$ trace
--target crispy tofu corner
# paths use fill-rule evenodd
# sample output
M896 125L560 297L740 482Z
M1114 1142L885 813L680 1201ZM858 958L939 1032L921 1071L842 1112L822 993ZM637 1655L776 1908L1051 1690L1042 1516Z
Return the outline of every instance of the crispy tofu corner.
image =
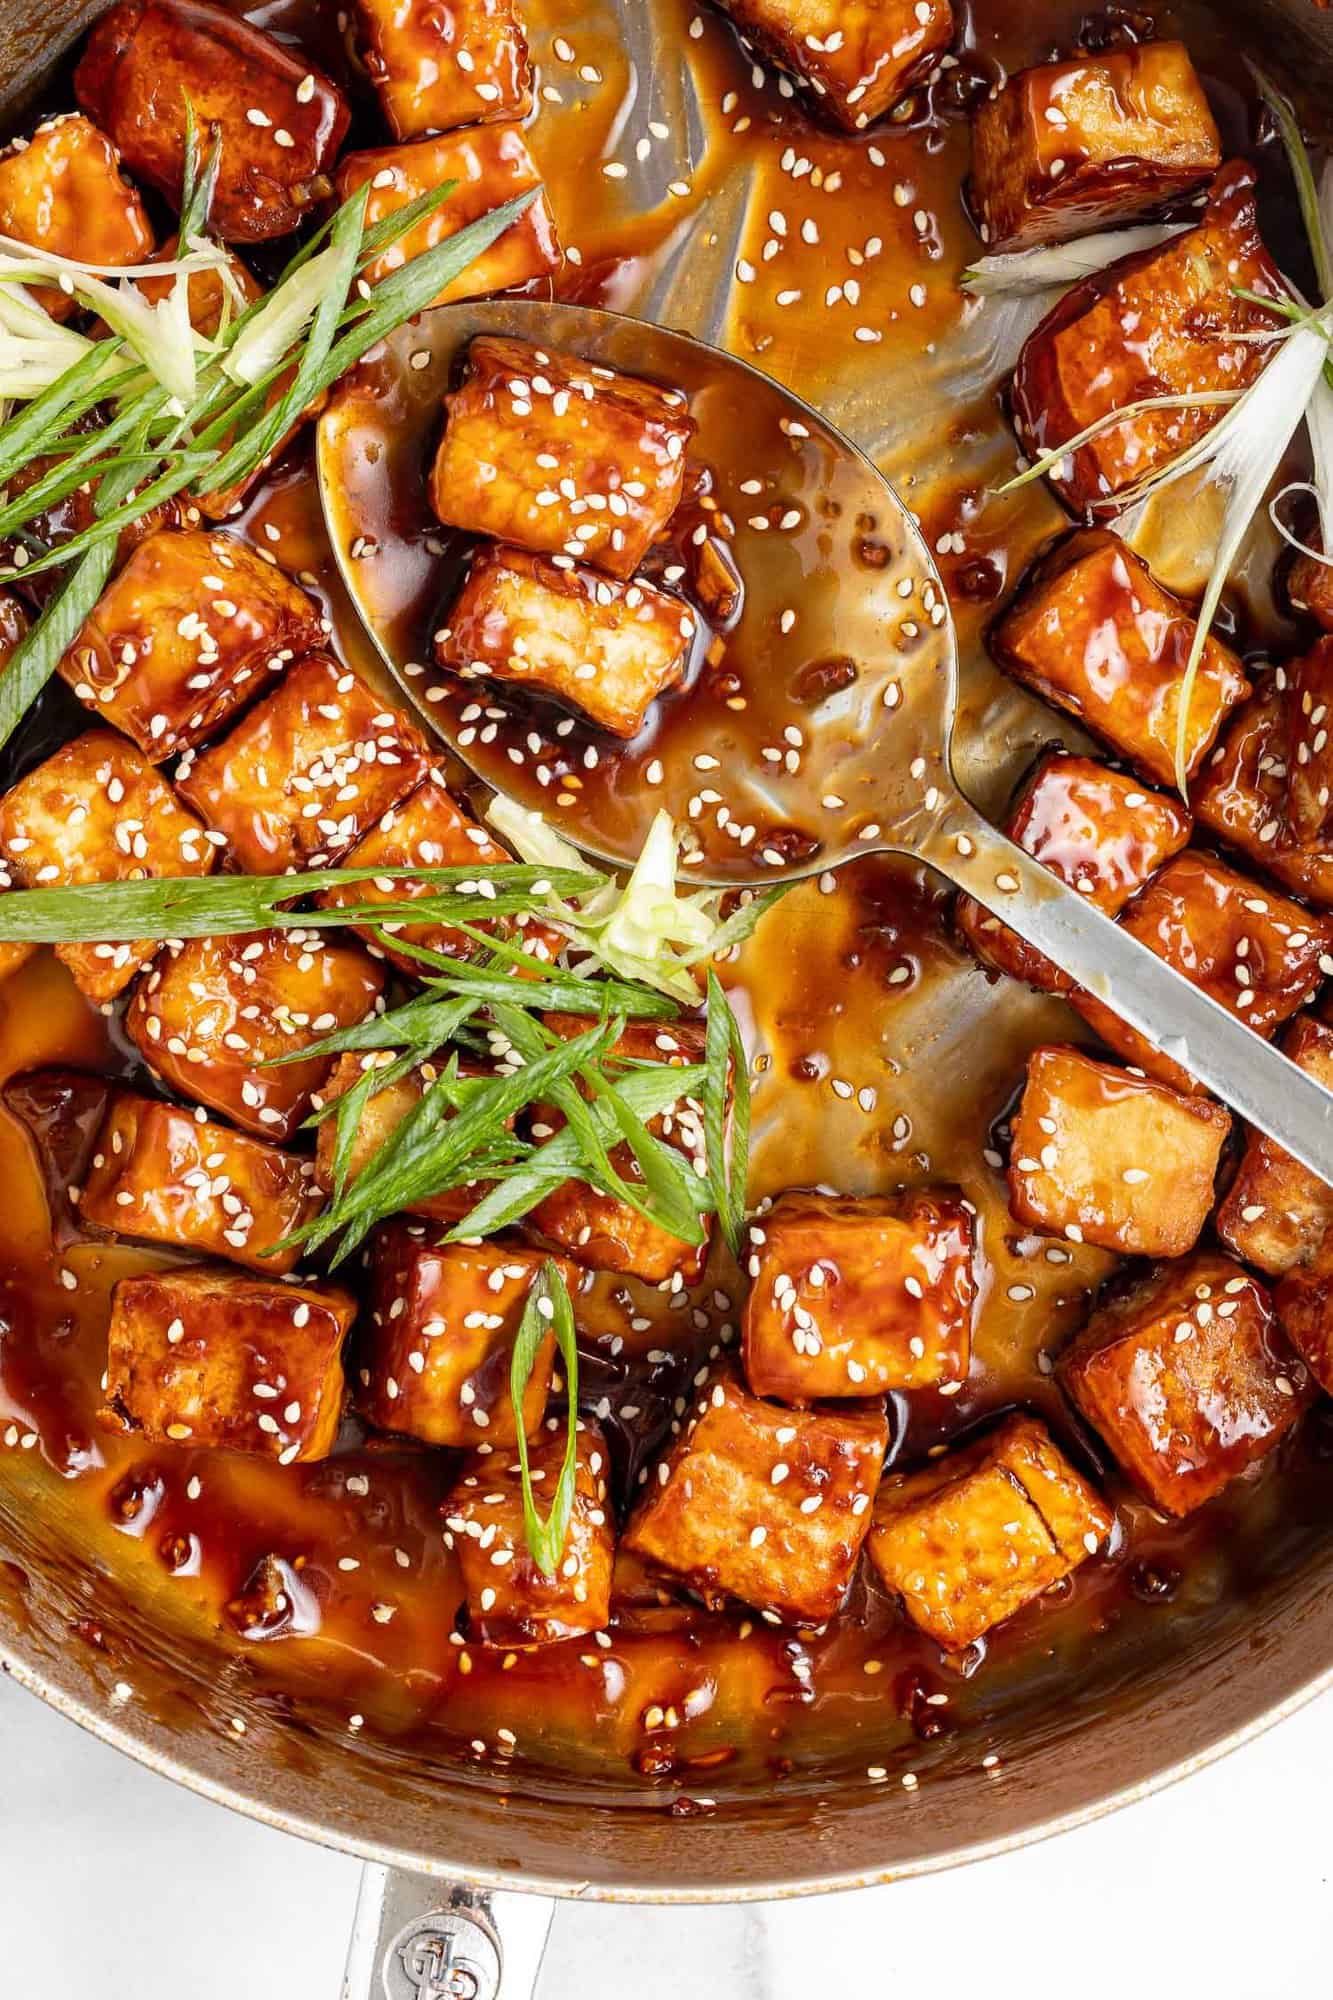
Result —
M1328 1187L1260 1131L1249 1128L1240 1166L1214 1221L1218 1236L1236 1256L1274 1278L1310 1261L1333 1222L1333 1188ZM1291 1024L1280 1045L1289 1059L1329 1089L1333 1089L1333 1029L1311 1015L1300 1015Z
M29 139L14 141L0 156L0 234L79 263L109 266L133 265L145 261L154 250L154 233L140 197L121 175L119 154L109 137L76 111L42 121ZM39 286L33 295L54 318L64 320L78 311L77 301L55 286Z

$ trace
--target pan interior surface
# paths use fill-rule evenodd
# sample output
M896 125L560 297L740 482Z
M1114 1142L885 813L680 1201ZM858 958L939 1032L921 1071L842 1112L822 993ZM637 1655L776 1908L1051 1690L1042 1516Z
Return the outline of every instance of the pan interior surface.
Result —
M62 1306L53 1271L41 1296L8 1283L0 1305L0 1659L26 1685L99 1734L168 1775L272 1824L423 1872L457 1872L479 1882L628 1899L734 1900L884 1880L972 1858L1096 1814L1182 1773L1254 1733L1333 1678L1333 1439L1317 1422L1282 1480L1240 1485L1205 1522L1175 1532L1136 1517L1136 1565L1026 1620L1020 1647L1001 1638L980 1671L947 1679L908 1654L876 1678L829 1666L837 1697L819 1720L803 1723L799 1674L762 1711L741 1756L623 1756L612 1773L589 1741L597 1706L552 1703L545 1756L506 1761L477 1751L441 1696L443 1640L415 1678L401 1673L392 1693L381 1631L349 1619L297 1657L295 1647L239 1640L216 1590L168 1570L150 1500L121 1494L128 1468L53 1388L70 1342L93 1349L95 1310ZM997 815L1034 750L1054 734L1053 714L1026 697L987 662L980 635L997 595L1063 519L1035 488L1023 493L991 542L953 527L1013 462L996 388L1014 359L998 318L963 305L955 287L976 251L955 194L966 160L967 118L941 109L927 149L919 128L838 139L812 125L803 135L811 169L794 180L784 137L764 128L781 101L771 80L756 84L725 23L677 0L526 7L542 74L559 80L532 133L581 261L567 272L569 296L673 324L682 322L786 382L843 430L893 479L935 550L945 521L967 548L939 556L959 622L960 776L978 804ZM988 984L942 936L939 891L921 870L865 863L834 895L812 883L793 894L781 946L760 939L742 966L748 1030L773 1080L757 1093L753 1193L830 1180L852 1192L893 1185L909 1159L958 1181L977 1205L1000 1290L1026 1276L995 1176L981 1164L978 1105L999 1118L1027 1049L1068 1032L1055 1001ZM1226 103L1238 102L1246 46L1301 92L1317 132L1313 77L1333 74L1333 30L1305 4L1156 10L1160 34L1180 33ZM6 1074L38 1067L79 1037L94 1068L106 1049L105 1028L79 1021L47 967L0 991ZM996 1315L995 1351L1027 1370L1038 1352L1058 1348L1107 1267L1096 1252L1036 1273L1031 1297ZM847 180L792 288L822 284L857 230L858 266L826 324L779 302L764 244L797 232L813 170ZM243 533L277 520L300 547L352 661L376 669L350 614L310 499L307 463L246 508ZM1064 42L1085 12L1069 0L1030 9L979 0L972 37L983 54L1033 61L1034 39ZM808 1033L814 964L852 965L858 974L816 1080L792 1074ZM19 1126L5 1113L0 1158L13 1189L14 1226L34 1241L44 1225L41 1188ZM64 1253L95 1298L125 1266L96 1247ZM386 1543L425 1544L434 1516L423 1498L382 1527ZM233 1506L244 1529L263 1493L224 1478L217 1509ZM864 1629L878 1631L886 1607L864 1585L853 1609ZM874 1116L830 1086L842 1076L879 1094ZM541 1695L515 1668L516 1711L539 1714ZM979 1421L1004 1406L1003 1368L972 1413ZM709 1667L718 1713L744 1692ZM865 250L873 231L892 245L879 278ZM948 1726L935 1726L925 1690L945 1688ZM894 1449L930 1442L900 1425Z

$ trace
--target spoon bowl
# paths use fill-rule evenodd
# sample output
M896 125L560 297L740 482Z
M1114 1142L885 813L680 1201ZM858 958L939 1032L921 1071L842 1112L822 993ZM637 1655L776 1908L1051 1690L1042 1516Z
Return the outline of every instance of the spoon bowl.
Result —
M403 328L341 386L319 422L318 472L330 539L350 596L388 670L428 725L482 780L531 807L590 857L622 866L638 857L652 818L665 807L686 837L682 857L694 882L741 887L791 880L885 850L927 861L1327 1183L1333 1184L1333 1096L997 830L965 798L952 772L958 658L946 594L912 515L869 459L807 404L754 368L687 334L591 308L520 299L442 308ZM550 705L454 675L434 663L434 639L462 577L473 542L434 519L426 478L441 429L441 406L473 336L508 335L685 392L697 429L685 499L644 574L669 589L682 587L703 612L684 686L657 703L639 737L624 745Z

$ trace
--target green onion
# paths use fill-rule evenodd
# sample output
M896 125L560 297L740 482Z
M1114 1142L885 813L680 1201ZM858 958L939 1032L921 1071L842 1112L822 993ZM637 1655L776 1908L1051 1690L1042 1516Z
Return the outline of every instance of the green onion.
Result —
M484 908L488 916L528 912L547 885L560 886L552 871L520 863L470 867L411 868L410 880L437 882L442 891L461 883L485 884L490 893L446 893L297 913L282 906L329 889L391 877L383 866L313 870L300 875L187 877L76 884L62 888L17 891L0 898L0 942L120 942L236 934L257 929L298 925L320 929L350 924L373 925L388 919L450 923ZM22 651L21 647L0 681L0 715ZM566 876L575 891L583 877Z
M490 1190L444 1240L453 1241L496 1234L523 1219L552 1190L572 1178L581 1178L582 1158L576 1134L568 1126L507 1171L500 1185ZM697 1094L706 1075L702 1065L676 1066L662 1065L632 1071L617 1082L617 1094L644 1120L667 1112L684 1096ZM613 1136L614 1126L609 1108L600 1102L590 1107L604 1141Z
M1242 391L1201 391L1189 394L1157 396L1137 400L1108 412L1059 445L1041 453L1031 465L996 489L999 495L1007 494L1037 481L1082 447L1110 429L1148 412L1161 409L1187 409L1234 405L1241 400Z
M1275 119L1292 172L1303 222L1310 245L1321 297L1326 300L1333 296L1333 259L1324 236L1316 187L1304 141L1294 109L1289 101L1255 64L1246 61L1263 101Z
M739 1027L717 976L710 970L708 977L708 1009L703 1096L705 1137L710 1187L722 1232L734 1257L741 1256L747 1195L750 1104L748 1059ZM732 1098L732 1158L729 1172L727 1162L728 1096Z
M543 1574L554 1579L563 1555L574 1502L577 1450L577 1411L578 1361L573 1313L568 1291L558 1266L548 1259L530 1290L517 1334L511 1362L510 1391L515 1423L522 1490L525 1540L534 1563ZM539 1352L552 1331L564 1365L568 1403L565 1453L548 1512L543 1520L534 1493L522 1413L523 1399Z

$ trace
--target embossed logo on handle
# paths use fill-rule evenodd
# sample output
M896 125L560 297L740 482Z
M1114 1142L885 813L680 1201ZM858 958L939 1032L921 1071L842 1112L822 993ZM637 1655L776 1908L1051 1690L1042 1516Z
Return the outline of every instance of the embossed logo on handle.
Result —
M500 1982L500 1959L493 1940L485 1929L462 1911L436 1911L406 1927L393 1942L383 1959L382 1972L385 2000L497 2000Z

